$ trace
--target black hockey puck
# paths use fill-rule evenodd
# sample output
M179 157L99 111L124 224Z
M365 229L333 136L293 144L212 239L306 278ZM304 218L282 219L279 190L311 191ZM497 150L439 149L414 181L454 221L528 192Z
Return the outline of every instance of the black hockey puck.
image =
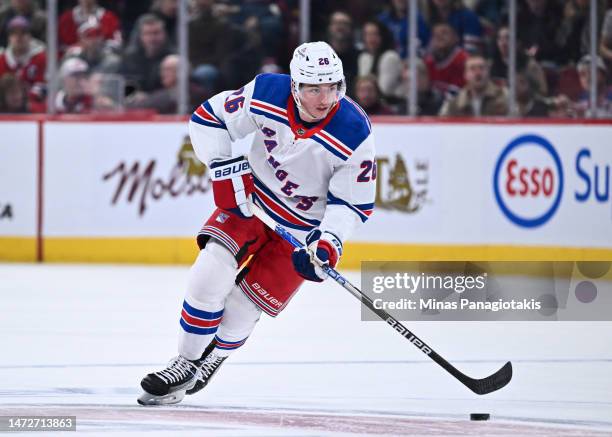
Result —
M490 414L488 413L471 413L470 416L470 420L475 421L485 421L490 419Z

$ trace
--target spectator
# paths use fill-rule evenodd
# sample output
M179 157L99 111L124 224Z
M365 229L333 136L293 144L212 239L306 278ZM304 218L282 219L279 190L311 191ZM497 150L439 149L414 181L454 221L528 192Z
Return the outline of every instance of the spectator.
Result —
M29 21L24 17L20 16L16 16L9 22L7 27L9 38L8 47L0 55L0 76L9 73L15 74L20 80L26 84L29 96L31 110L38 113L44 109L45 82L46 58L45 47L43 43L31 37Z
M407 58L408 22L407 2L404 0L392 0L388 9L379 14L377 18L390 30L393 36L396 50L399 52L401 58ZM424 51L429 43L430 34L428 26L421 13L419 12L417 18L417 37L419 41L420 51Z
M254 16L250 16L244 23L242 29L236 33L237 38L235 46L230 52L226 61L221 70L221 76L224 86L230 89L237 89L243 86L262 70L264 60L270 64L265 67L276 68L274 65L275 60L271 58L265 59L266 50L263 46L263 39L258 18Z
M600 118L608 118L612 117L612 89L606 86L607 67L600 57L596 57L597 75L597 96L595 113L590 110L590 85L591 81L590 74L590 65L591 59L590 55L585 55L580 61L577 66L580 82L583 92L576 103L575 108L578 116L582 116Z
M483 44L483 30L477 15L469 9L465 8L460 0L431 0L429 23L432 25L442 22L450 24L454 28L462 46L467 51L471 53L481 53Z
M508 77L509 45L509 29L507 25L503 25L498 29L496 41L496 47L493 53L493 60L491 68L491 78L498 84L506 86ZM544 70L534 58L527 55L526 52L519 47L517 51L516 64L517 62L517 69L521 69L526 68L529 72L529 76L536 81L537 85L536 91L543 96L548 95L548 87Z
M164 22L165 29L169 39L173 45L176 45L177 29L178 0L155 0L150 11Z
M129 45L131 42L131 35L135 27L135 24L140 16L148 12L151 6L152 0L126 1L121 1L120 10L120 21L121 33L126 39L125 45Z
M444 94L437 89L433 88L428 74L428 70L425 64L421 59L417 58L417 63L416 67L417 73L417 115L422 116L437 116L444 101ZM403 81L404 95L409 96L410 71L408 63L405 62L402 75ZM401 112L408 114L408 101L405 101Z
M164 24L164 28L166 31L167 37L173 46L177 46L177 32L178 8L178 0L153 0L149 8L139 15L139 17L145 14L152 14L159 18ZM133 45L137 43L138 37L138 27L133 25L129 30L127 34L129 35L127 45ZM196 5L197 0L193 0L192 5Z
M325 38L326 27L332 12L341 10L349 13L352 21L356 26L360 26L366 21L376 16L390 0L379 1L365 0L310 0L310 19L312 40L321 40ZM292 15L299 17L300 0L275 0L280 4L288 4L294 11ZM321 29L324 33L319 33Z
M341 11L337 11L331 14L328 26L328 36L327 41L336 52L342 62L345 77L347 84L347 90L353 90L354 84L354 80L357 75L358 68L357 61L359 53L355 46L355 42L353 32L353 25L352 20L347 13Z
M88 84L90 92L93 98L93 110L96 112L121 112L124 108L125 80L121 75L115 74L92 72L89 77Z
M8 36L7 27L10 20L16 16L22 16L28 19L30 23L30 30L33 37L42 41L46 41L46 26L47 20L45 12L40 9L34 0L10 0L10 3L5 5L0 11L0 47L6 47L8 43Z
M456 97L447 98L440 111L440 116L500 116L507 115L508 111L508 94L506 89L496 85L490 80L489 73L489 66L487 61L482 55L472 55L466 60L465 69L465 78L466 84Z
M557 7L553 0L524 0L517 15L517 41L526 49L528 54L540 62L550 64L557 65L565 63L564 57L559 46L556 42L555 38L559 24L562 20L561 9Z
M359 54L358 61L358 72L359 76L363 76L371 74L377 78L379 90L385 98L402 97L401 81L402 63L398 53L393 48L393 41L392 36L386 27L379 21L374 20L364 23L362 35L364 44L364 51Z
M384 103L377 83L377 78L371 75L357 77L355 85L355 95L356 101L364 110L369 115L390 115L394 114L391 108Z
M550 104L540 95L538 90L540 85L538 79L526 68L517 71L516 78L516 100L518 108L518 115L522 117L549 117Z
M230 27L225 20L220 19L213 11L214 0L194 0L193 5L192 16L189 22L189 61L199 73L194 80L200 81L205 93L212 95L219 88L217 84L220 74L220 66L229 53L228 42L232 39L227 37L230 33Z
M161 88L159 69L162 59L169 54L174 53L174 49L167 38L163 22L157 16L150 14L145 14L139 18L137 25L138 33L138 39L134 45L128 47L121 60L120 72L126 77L126 81L131 82L136 89L140 91L149 92Z
M246 22L255 20L262 43L261 47L265 52L261 55L273 58L277 56L279 49L282 44L283 32L284 34L282 11L277 0L257 0L253 1L235 0L225 0L226 6L224 12L231 23L241 28L246 27Z
M589 11L589 0L566 0L563 10L563 19L558 28L556 35L556 41L560 48L561 53L563 53L563 62L577 63L583 55L590 51L590 34Z
M504 22L504 17L507 16L507 0L477 0L474 11L480 19L483 28L488 29L484 33L489 33L488 30L497 28Z
M465 62L468 56L467 52L459 46L459 41L454 28L447 23L439 23L433 26L430 48L430 52L425 58L425 63L427 67L429 79L433 88L444 94L448 93L455 94L462 88L465 83L463 75Z
M18 77L13 74L8 73L0 77L0 113L5 113L16 114L29 112L28 109L28 98L27 89L25 85Z
M600 44L599 48L600 54L607 64L608 68L612 68L612 9L610 9L606 12L601 32Z
M221 90L220 79L220 72L227 66L234 49L238 47L239 36L237 31L232 26L216 17L213 13L214 0L196 0L195 5L195 16L189 23L189 59L194 68L195 79L206 89L202 91L210 97L216 92Z
M121 45L121 35L119 29L119 19L114 13L99 6L96 0L79 0L77 6L61 14L58 21L58 25L59 31L58 35L60 48L63 51L78 42L78 30L79 26L86 22L90 17L94 17L99 23L104 40L108 42L111 47L118 49Z
M126 107L131 109L146 108L154 109L161 114L169 114L176 113L177 107L177 78L179 59L178 55L170 54L163 59L160 65L160 72L162 88L149 93L137 92L128 97L126 101Z
M105 43L102 35L102 31L98 21L94 17L90 17L87 21L80 25L78 30L79 40L78 44L69 48L64 57L78 57L86 61L92 73L117 73L120 63L120 57L111 50Z
M54 101L54 106L57 113L64 114L68 113L77 114L89 113L92 112L94 100L92 96L88 79L88 66L86 62L78 58L69 58L62 63L59 72L61 83L61 88L56 95Z

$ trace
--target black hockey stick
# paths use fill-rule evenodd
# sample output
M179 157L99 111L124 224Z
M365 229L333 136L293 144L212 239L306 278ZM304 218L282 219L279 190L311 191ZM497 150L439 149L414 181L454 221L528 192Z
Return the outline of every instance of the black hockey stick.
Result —
M475 393L481 395L493 392L507 385L512 377L512 365L509 361L495 373L482 379L474 379L464 374L442 357L401 323L384 310L376 308L371 299L334 269L326 265L321 265L322 269L334 280L358 299L367 307L430 358ZM290 233L272 219L259 207L249 201L253 214L265 224L293 246L300 249L304 245Z

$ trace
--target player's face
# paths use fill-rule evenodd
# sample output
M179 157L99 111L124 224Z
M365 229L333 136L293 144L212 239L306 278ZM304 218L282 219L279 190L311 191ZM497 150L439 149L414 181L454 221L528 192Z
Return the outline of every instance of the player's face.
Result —
M300 115L304 118L304 121L311 122L317 121L323 119L328 113L336 102L338 97L338 84L325 84L323 85L303 85L300 90L299 95L302 107L305 113Z

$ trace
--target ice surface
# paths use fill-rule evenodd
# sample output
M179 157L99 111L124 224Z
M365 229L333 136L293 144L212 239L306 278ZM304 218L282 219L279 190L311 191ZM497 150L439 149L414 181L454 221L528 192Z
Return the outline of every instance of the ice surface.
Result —
M335 283L307 284L277 319L264 316L248 342L227 361L209 388L176 406L147 408L136 405L140 379L150 371L162 367L176 352L179 312L187 276L187 267L0 264L0 416L22 414L77 415L77 434L136 436L203 436L434 435L538 435L563 436L612 435L612 323L556 322L405 322L412 330L468 375L480 377L493 372L509 359L514 363L514 378L506 388L486 396L474 395L382 322L361 322L358 301ZM490 412L489 422L469 422L469 412ZM358 284L360 275L348 272L347 277Z

